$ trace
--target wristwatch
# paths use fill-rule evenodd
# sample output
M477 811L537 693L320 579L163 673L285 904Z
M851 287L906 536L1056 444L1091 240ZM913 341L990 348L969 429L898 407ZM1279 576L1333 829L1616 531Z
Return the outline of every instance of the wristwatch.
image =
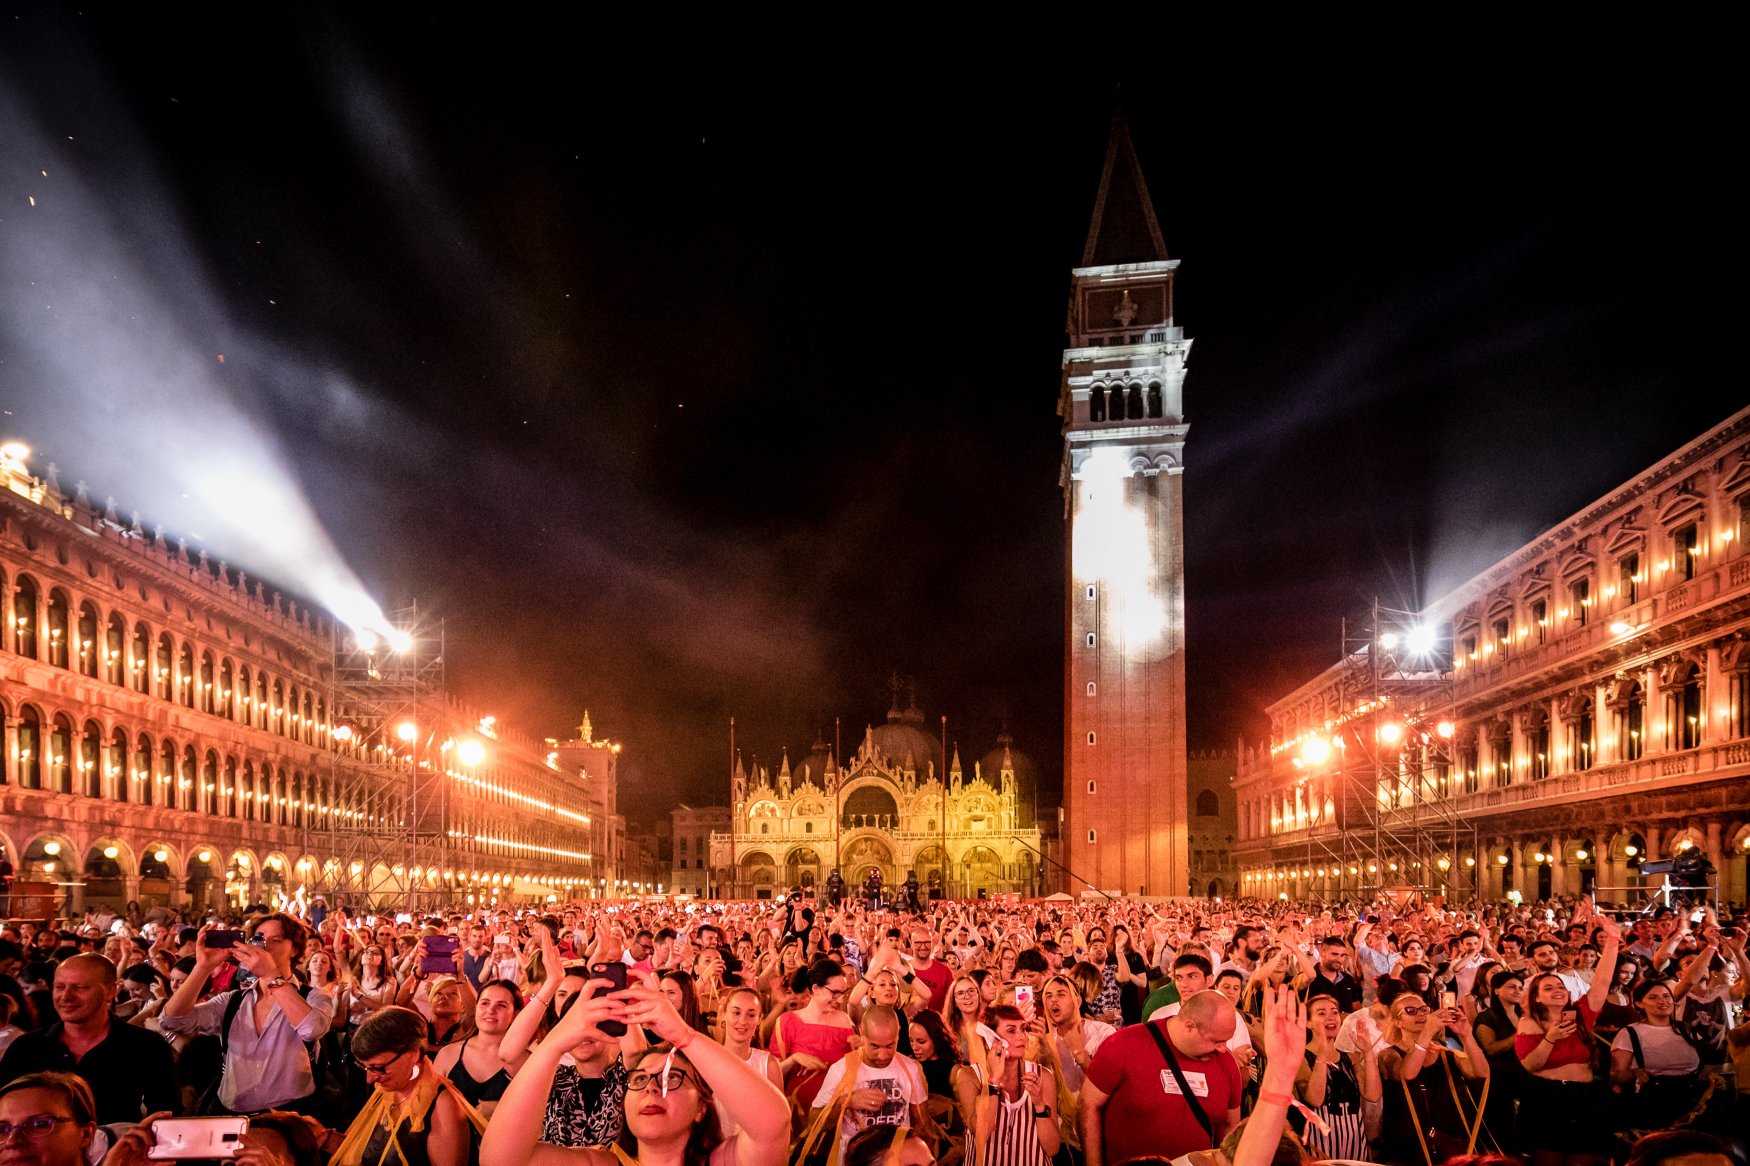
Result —
M1048 1107L1043 1109L1033 1111L1033 1117L1036 1119L1046 1119L1051 1117L1052 1110Z
M264 991L270 992L293 983L292 978L287 976L281 976L270 979L261 982Z

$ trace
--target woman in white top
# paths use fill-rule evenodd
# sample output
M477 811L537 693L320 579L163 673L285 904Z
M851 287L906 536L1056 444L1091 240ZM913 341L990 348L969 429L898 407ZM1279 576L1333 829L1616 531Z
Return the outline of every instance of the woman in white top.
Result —
M1642 1020L1624 1026L1614 1037L1611 1050L1611 1082L1629 1088L1624 1100L1632 1104L1631 1128L1660 1129L1671 1125L1690 1111L1699 1100L1703 1085L1700 1073L1701 1057L1686 1033L1674 1023L1676 1000L1674 989L1663 980L1648 980L1637 986L1634 995Z
M723 1037L721 1042L729 1051L765 1077L782 1093L783 1075L776 1058L767 1050L754 1048L752 1043L758 1031L763 1014L760 994L754 989L745 986L731 989L723 1001L721 1015ZM715 1103L725 1136L733 1135L737 1130L731 1110L720 1098Z

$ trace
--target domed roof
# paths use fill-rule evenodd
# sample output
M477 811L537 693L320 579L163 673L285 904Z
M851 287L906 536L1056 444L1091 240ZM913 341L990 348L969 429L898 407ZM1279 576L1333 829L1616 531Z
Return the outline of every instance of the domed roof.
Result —
M909 756L920 779L925 778L932 764L938 776L943 773L939 741L927 731L922 713L914 706L904 710L890 709L887 722L872 729L871 738L877 752L889 759L896 769L904 770Z
M823 738L817 735L816 740L809 753L799 761L792 763L793 776L797 785L801 785L805 768L810 782L819 787L825 787L825 774L831 763L831 750Z
M1017 794L1024 798L1028 797L1036 787L1037 770L1031 758L1013 747L1013 738L1006 732L998 736L996 746L979 761L980 771L985 780L994 788L1000 789L1000 777L1004 764L1005 749L1016 776Z

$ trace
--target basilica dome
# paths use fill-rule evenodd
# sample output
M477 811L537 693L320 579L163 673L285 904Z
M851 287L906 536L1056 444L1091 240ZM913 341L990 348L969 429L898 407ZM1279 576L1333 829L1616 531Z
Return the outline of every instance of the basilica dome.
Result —
M878 753L889 759L897 769L903 770L910 756L920 780L925 779L932 764L939 776L942 772L940 741L927 730L922 712L913 707L904 710L890 709L886 723L872 729L871 738Z
M1031 821L1031 805L1037 786L1037 772L1034 762L1025 754L1014 748L1012 737L1006 732L998 736L996 746L979 760L979 772L991 787L1000 790L1005 749L1016 778L1017 808L1023 819ZM973 775L967 772L966 779L970 780Z

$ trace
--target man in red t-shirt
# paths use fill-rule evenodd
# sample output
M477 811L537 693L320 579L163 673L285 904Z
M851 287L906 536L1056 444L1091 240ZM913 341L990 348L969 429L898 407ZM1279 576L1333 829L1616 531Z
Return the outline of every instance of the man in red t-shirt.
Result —
M908 976L924 982L930 993L927 1007L941 1014L944 1010L948 1000L948 989L954 977L949 968L934 958L935 938L927 928L919 927L912 932L910 943L911 963Z
M1195 993L1171 1019L1124 1027L1106 1040L1087 1068L1080 1096L1080 1121L1087 1166L1115 1166L1142 1156L1175 1158L1192 1151L1214 1148L1239 1121L1242 1080L1236 1062L1225 1047L1239 1021L1233 1006L1218 990ZM1150 1031L1151 1027L1169 1043L1180 1071L1176 1077ZM1211 1132L1206 1132L1189 1102L1193 1099L1207 1119ZM1179 1075L1192 1096L1187 1099Z

